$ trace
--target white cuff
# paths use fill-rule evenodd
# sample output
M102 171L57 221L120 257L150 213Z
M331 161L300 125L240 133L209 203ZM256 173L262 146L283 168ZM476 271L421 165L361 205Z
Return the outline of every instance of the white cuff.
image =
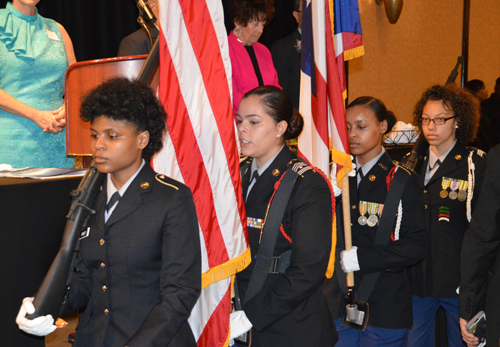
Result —
M354 271L358 271L360 270L358 258L357 253L357 248L356 246L352 246L351 250L347 251L345 250L340 253L341 264L343 271L347 273L350 272Z
M233 339L246 333L253 327L252 323L248 319L244 311L240 309L239 311L235 311L230 314L230 329L231 327L230 339Z

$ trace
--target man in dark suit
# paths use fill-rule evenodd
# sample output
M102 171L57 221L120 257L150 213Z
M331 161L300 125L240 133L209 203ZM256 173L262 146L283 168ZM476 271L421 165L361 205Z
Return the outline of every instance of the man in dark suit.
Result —
M479 342L477 338L466 331L466 326L469 320L481 310L485 311L487 320L486 333L486 341L492 345L498 345L500 334L500 297L499 293L500 287L500 196L500 144L491 149L487 158L487 163L482 192L475 210L470 224L463 241L461 256L461 277L459 298L460 302L460 321L462 336L469 346L476 346Z
M483 115L486 116L491 124L492 129L490 130L493 134L492 145L493 146L500 143L500 78L497 78L493 93L492 93L488 99L484 100L481 104L481 110Z
M91 122L91 151L98 170L108 175L95 203L96 213L89 222L90 226L82 236L76 266L61 314L87 306L78 324L74 346L89 347L145 346L196 347L196 342L187 320L201 290L201 257L199 233L196 211L190 189L181 183L153 171L148 163L153 154L161 149L166 116L152 90L144 85L121 77L104 83L89 94L82 103L82 119ZM53 319L50 315L28 320L25 315L34 311L32 298L25 298L17 320L20 329L32 334L43 336L54 330Z
M141 28L129 35L122 39L117 56L121 57L122 56L149 54L152 47L147 33L145 28L141 26ZM159 35L159 31L155 25L150 23L145 23L151 34L153 43L153 45ZM157 0L150 0L147 2L157 19L159 17L158 6Z
M301 33L302 11L302 0L294 0L294 8L293 15L298 23L298 27L293 33L278 41L272 46L271 51L274 65L277 72L280 85L287 94L288 94L292 101L294 109L299 110L300 86L301 49Z

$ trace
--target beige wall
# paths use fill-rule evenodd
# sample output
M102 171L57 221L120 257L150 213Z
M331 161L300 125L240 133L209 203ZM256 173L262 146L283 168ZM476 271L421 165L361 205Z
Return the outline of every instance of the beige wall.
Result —
M461 52L462 34L463 0L405 0L401 16L396 24L390 24L386 17L384 7L376 4L375 0L358 0L365 47L365 55L349 62L349 102L362 95L372 95L384 101L389 109L393 111L398 119L407 122L411 121L413 107L425 88L437 83L445 83ZM496 0L471 0L469 63L468 75L469 79L480 79L484 81L489 92L492 92L496 78L500 76L500 1ZM460 73L456 81L460 83Z

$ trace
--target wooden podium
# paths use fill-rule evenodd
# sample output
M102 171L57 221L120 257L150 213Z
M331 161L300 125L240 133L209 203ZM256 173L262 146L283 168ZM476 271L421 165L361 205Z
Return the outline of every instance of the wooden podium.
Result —
M87 167L91 160L90 139L90 123L80 120L80 109L82 97L86 95L89 91L110 78L122 76L131 79L136 79L146 61L148 55L131 56L102 59L79 62L72 65L68 68L65 77L65 100L67 113L66 120L66 154L75 158L76 167ZM157 67L155 72L151 78L148 85L156 91L158 84L158 79L159 75Z

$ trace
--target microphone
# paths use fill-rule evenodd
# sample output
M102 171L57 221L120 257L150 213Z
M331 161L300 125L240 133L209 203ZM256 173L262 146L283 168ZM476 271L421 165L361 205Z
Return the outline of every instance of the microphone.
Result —
M140 0L136 0L138 9L139 9L140 15L144 17L150 22L154 25L157 20L153 12L147 2L148 1Z

